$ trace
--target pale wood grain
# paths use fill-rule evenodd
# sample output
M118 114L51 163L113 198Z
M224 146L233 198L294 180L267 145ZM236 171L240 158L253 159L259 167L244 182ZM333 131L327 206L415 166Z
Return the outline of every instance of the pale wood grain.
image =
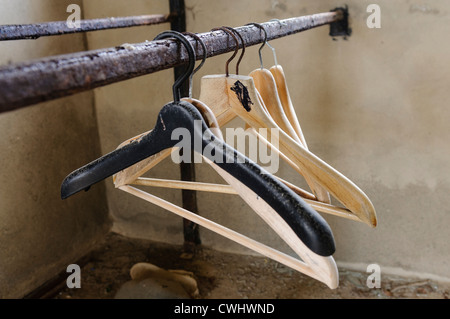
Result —
M300 140L303 145L308 148L306 140L304 136L303 132L290 96L284 71L280 65L274 65L269 70L272 74L274 78L282 107L288 119Z
M128 184L130 185L156 187L174 189L185 189L199 191L220 193L224 194L239 195L237 191L231 185L208 183L196 182L162 179L140 177ZM281 181L283 182L296 193L302 197L304 201L317 211L357 221L361 221L347 209L309 199L305 197L301 189L299 190L297 186L290 184L285 181Z
M305 147L301 140L286 116L285 112L280 100L276 82L271 72L266 69L256 69L249 74L254 80L255 87L261 98L261 103L254 104L254 108L261 106L265 108L260 112L266 112L267 116L272 118L273 122L277 124L278 128L282 130L299 144L299 147ZM331 202L329 193L306 172L301 172L297 165L295 168L305 179L307 183L319 201L330 204Z

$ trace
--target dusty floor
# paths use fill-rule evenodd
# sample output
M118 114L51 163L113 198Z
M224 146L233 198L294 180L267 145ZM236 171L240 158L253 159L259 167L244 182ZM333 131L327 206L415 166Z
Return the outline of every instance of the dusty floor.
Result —
M184 247L126 238L116 234L110 234L103 245L94 250L88 263L81 268L81 289L64 289L56 293L55 299L112 299L123 284L131 279L129 272L131 267L136 263L147 262L166 269L182 269L193 272L198 284L201 299L306 299L310 298L341 299L447 299L450 295L450 284L444 284L426 280L388 276L382 276L381 289L369 289L366 284L368 274L340 269L340 284L338 289L331 290L321 283L264 257L244 256L218 252L204 248L191 259L180 258Z

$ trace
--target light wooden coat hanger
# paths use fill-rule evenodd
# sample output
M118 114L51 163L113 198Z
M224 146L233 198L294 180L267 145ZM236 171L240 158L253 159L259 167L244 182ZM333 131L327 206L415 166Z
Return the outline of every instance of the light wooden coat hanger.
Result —
M227 68L227 75L212 75L203 77L201 83L200 100L212 108L220 126L237 117L243 119L248 125L257 130L261 128L277 128L279 127L264 110L264 103L255 87L253 78L248 76L230 75ZM303 171L309 175L346 207L346 214L341 214L343 209L337 209L333 214L346 218L353 214L359 220L373 227L377 225L376 212L369 198L350 180L305 148L300 146L288 135L280 129L279 134L280 151L299 167ZM271 140L271 129L268 129L268 140ZM326 213L333 209L331 204L327 209Z
M285 114L296 133L303 145L308 149L307 143L305 138L299 121L290 97L289 91L284 71L281 65L279 65L275 49L266 40L266 44L272 49L275 64L268 70L272 73L276 84L279 98ZM273 19L270 21L277 21L281 23L279 19Z
M70 174L63 182L61 192L62 197L66 198L112 175L116 186L120 189L166 209L256 251L325 283L331 288L336 288L338 284L338 276L336 264L331 256L335 249L331 230L325 220L301 200L295 193L237 152L212 134L204 134L209 131L201 114L191 103L177 100L178 88L174 87L174 101L164 106L160 113L154 130L130 140L114 151ZM203 153L203 148L199 150L211 165L263 219L303 260L299 260L240 234L130 185L142 174L169 153L177 141L172 140L171 132L185 125L194 136L202 138L202 148L212 143L215 148L215 159L218 153L223 158L233 157L233 162L223 161L215 163ZM167 32L157 37L159 39L170 36L180 39L172 32ZM190 61L195 60L194 51L185 44L190 56ZM195 119L201 121L203 130L195 129ZM139 185L146 185L142 179Z
M262 45L259 49L259 55L261 68L256 69L249 74L254 80L255 87L264 102L265 110L268 114L279 127L279 129L283 131L292 138L302 147L306 147L302 140L294 129L286 115L282 104L280 100L275 80L271 72L264 68L261 52L267 41L267 32L262 25L255 23L251 23L247 25L254 25L259 28L264 32L265 37ZM331 201L329 193L318 183L311 178L307 173L303 172L291 161L287 162L296 170L303 175L307 183L316 197L318 201L330 204Z
M283 125L288 131L284 129L286 133L300 143L308 150L308 147L295 111L291 101L287 84L282 67L279 65L275 49L271 46L267 40L267 34L264 28L260 25L255 23L251 23L264 31L265 35L265 39L263 44L259 50L261 69L266 74L265 77L269 79L268 83L272 82L272 78L266 73L263 64L261 51L265 44L272 50L275 63L276 64L269 69L276 84L276 90L272 83L270 86L274 96L278 96L282 106L282 108L279 107L280 104L276 101L271 104L277 107L272 108L272 112L266 111L279 126ZM280 179L286 184L295 192L304 198L306 202L318 211L352 220L361 222L360 218L352 213L347 209L326 203L317 202L318 198L311 198L311 195L298 187L285 181ZM265 145L271 146L269 142L253 128L246 124L246 129L250 129L259 139L263 141ZM298 171L296 165L287 156L278 151L279 156L292 167ZM328 192L323 193L323 202L326 202L330 200ZM251 75L254 80L259 77ZM255 85L258 91L258 86L255 80ZM253 72L257 73L258 69ZM270 107L266 105L267 108L271 109Z

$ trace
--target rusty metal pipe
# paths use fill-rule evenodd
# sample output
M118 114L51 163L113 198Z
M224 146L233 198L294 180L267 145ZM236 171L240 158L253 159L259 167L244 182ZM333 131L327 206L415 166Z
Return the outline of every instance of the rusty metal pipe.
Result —
M68 34L87 32L111 29L123 28L139 26L152 25L166 23L170 21L170 15L157 14L159 15L148 15L125 17L116 17L100 19L82 20L81 19L79 28L71 28L68 26L66 21L60 21L36 24L14 25L0 25L0 41L28 39L35 39L46 36L54 36Z
M136 44L129 44L111 48L50 57L25 63L0 67L0 113L82 92L110 84L182 65L187 62L188 58L187 52L175 41L170 39ZM268 40L279 38L338 21L343 15L339 12L328 12L260 24L266 29ZM220 55L235 50L235 43L225 31L216 31L198 34L207 46L208 57ZM243 26L235 28L242 36L247 47L259 44L264 40L263 32L257 26ZM203 55L201 46L197 46L193 38L192 43L197 50L197 56L200 60Z

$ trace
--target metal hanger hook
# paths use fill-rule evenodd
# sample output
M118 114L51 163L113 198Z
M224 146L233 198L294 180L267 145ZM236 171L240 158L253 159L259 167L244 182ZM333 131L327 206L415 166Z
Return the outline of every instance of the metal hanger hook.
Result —
M210 30L213 31L223 31L229 35L231 35L235 42L235 50L232 56L227 60L226 65L226 77L230 76L229 75L229 64L236 56L239 50L239 44L237 38L230 30L225 27L220 27Z
M275 65L278 65L277 57L275 48L273 48L267 41L267 44L271 49L272 50L275 63ZM276 19L272 19L268 22L275 21L277 22L281 25L279 26L283 26L283 22L280 21L282 20Z
M174 102L180 102L180 95L179 90L181 86L188 78L193 72L195 66L196 56L195 52L192 45L188 39L181 33L176 31L164 31L155 37L154 40L160 40L170 38L175 38L181 42L184 46L188 53L189 58L188 65L186 69L184 74L177 79L176 80L173 86L173 92Z
M263 26L257 23L250 23L245 25L253 25L259 28L263 31L265 36L264 41L263 43L259 49L259 56L261 65L261 69L265 68L263 67L262 50L263 48L266 44L272 47L268 44L267 37L268 39L267 32Z
M242 51L238 61L236 65L236 75L239 75L239 66L242 60L245 53L246 48L244 39L243 38L239 32L235 29L231 27L225 26L223 27L234 33L239 37L242 43ZM239 43L237 43L237 46L239 50Z
M203 51L203 56L202 61L197 68L194 69L189 78L189 98L193 98L192 97L193 77L195 73L199 71L202 68L206 61L207 57L207 50L206 46L204 42L197 34L190 32L183 32L184 35L189 35L201 44Z

